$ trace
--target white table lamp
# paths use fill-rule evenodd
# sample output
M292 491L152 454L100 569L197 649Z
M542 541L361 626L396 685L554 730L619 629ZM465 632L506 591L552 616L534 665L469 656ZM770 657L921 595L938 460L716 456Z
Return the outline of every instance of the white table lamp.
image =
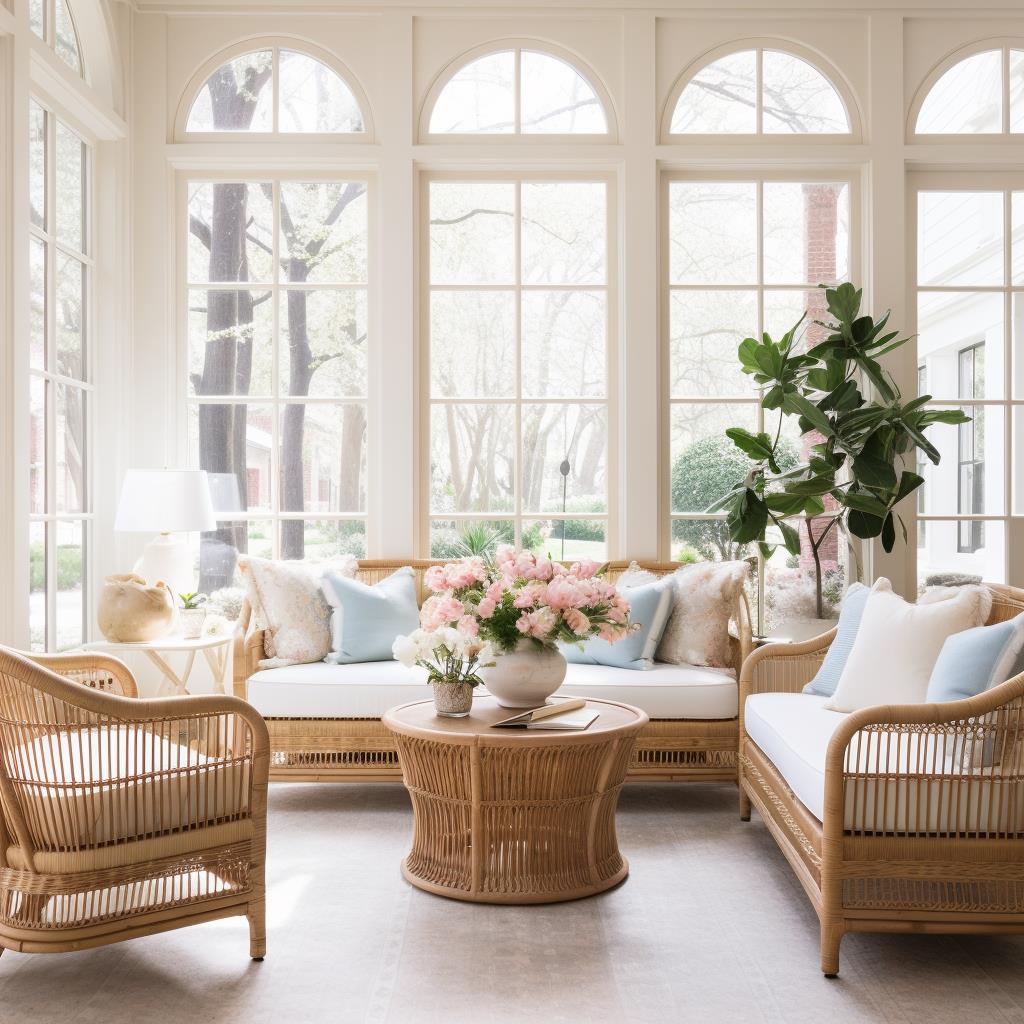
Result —
M206 472L198 470L148 470L130 469L124 478L114 529L120 532L158 533L146 546L133 570L152 584L162 579L176 595L194 590L195 576L188 539L183 534L216 530L216 521Z

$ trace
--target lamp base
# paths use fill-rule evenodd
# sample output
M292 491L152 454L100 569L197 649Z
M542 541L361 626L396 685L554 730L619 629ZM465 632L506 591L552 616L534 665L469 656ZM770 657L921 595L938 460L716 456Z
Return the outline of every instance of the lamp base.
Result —
M158 535L146 545L141 556L134 566L134 572L145 578L148 583L153 584L162 580L171 590L175 598L182 593L192 592L195 587L195 578L190 547L184 535L163 533Z

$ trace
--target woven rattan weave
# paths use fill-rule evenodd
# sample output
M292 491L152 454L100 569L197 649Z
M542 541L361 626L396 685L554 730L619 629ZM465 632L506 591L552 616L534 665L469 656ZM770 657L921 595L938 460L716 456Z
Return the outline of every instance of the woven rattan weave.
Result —
M821 970L830 977L838 973L840 941L846 932L1024 933L1024 673L972 699L945 703L879 706L849 714L830 740L825 767L824 820L820 822L794 794L770 760L743 731L745 698L756 693L796 693L814 676L835 636L835 630L801 644L764 646L749 657L740 676L740 811L747 820L754 805L794 870L821 920ZM1004 621L1024 611L1024 590L991 584L994 600L989 622Z
M617 846L615 810L637 735L648 718L641 710L610 701L589 701L587 706L599 716L585 731L570 732L494 729L491 724L511 714L490 696L477 697L469 718L455 720L437 717L432 701L404 705L387 712L382 723L396 735L405 783L412 800L415 818L413 846L401 869L409 882L430 892L473 902L525 904L571 900L602 892L624 880L629 869Z
M396 743L378 719L326 718L267 718L271 747L271 781L397 781L401 776ZM650 721L639 734L627 777L639 781L735 781L738 721L734 718L718 720L664 719ZM259 662L264 659L263 634L253 623L250 607L246 604L239 620L235 638L234 671L235 695L245 698L247 678L258 670ZM358 578L372 585L404 565L412 565L423 593L423 574L435 561L372 560L359 562ZM744 595L733 615L732 664L738 674L752 645L749 609ZM639 562L641 567L659 576L678 570L678 562ZM630 565L627 561L609 562L609 574L614 579Z

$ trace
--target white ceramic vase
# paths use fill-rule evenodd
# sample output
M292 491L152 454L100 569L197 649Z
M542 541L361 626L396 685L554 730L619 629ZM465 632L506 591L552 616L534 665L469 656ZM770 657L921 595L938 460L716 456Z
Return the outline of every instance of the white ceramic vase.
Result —
M181 629L181 634L184 639L200 639L207 614L206 609L201 608L179 609Z
M556 649L541 646L528 639L521 639L513 651L497 655L494 667L481 669L479 674L488 690L498 701L501 706L511 708L532 708L541 706L560 686L565 678L567 667L564 656Z

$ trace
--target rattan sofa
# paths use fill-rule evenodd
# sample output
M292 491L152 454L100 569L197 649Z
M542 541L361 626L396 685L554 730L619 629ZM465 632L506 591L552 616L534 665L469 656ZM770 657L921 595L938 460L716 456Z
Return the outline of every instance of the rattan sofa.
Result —
M395 781L401 778L397 747L393 736L382 725L379 717L356 717L266 714L271 746L271 781ZM740 669L752 646L749 610L744 596L734 612L731 640L735 678L729 680L728 716L715 718L652 718L639 736L629 774L630 778L657 781L735 781L738 728L736 696ZM234 689L237 697L254 698L246 684L257 672L263 656L263 632L256 628L248 604L244 605L236 629L234 659ZM423 574L436 560L366 560L359 562L358 577L372 585L407 564L416 571L421 597L425 595ZM678 562L640 562L641 567L660 576L677 570ZM614 579L631 564L624 561L610 563L608 571ZM404 700L429 697L426 687L417 687ZM628 672L630 683L642 684L648 672ZM592 692L588 695L629 700L625 696Z
M801 644L765 646L751 654L741 671L739 773L741 817L749 821L751 806L756 808L793 869L819 916L821 933L821 969L829 978L838 974L840 941L846 932L961 933L1024 933L1024 673L971 700L873 707L845 715L824 711L839 721L824 753L823 783L814 794L791 765L784 773L749 735L754 712L763 718L766 706L780 712L786 702L820 700L797 693L813 678L834 638L835 630ZM1024 611L1024 590L990 584L994 598L989 623L1004 621ZM797 797L794 788L801 788L808 802ZM807 805L820 800L819 814Z
M190 696L139 700L131 672L119 660L99 654L31 657L0 647L0 950L65 953L235 915L248 917L251 958L265 956L265 869L268 738L263 720L244 702L224 696Z

